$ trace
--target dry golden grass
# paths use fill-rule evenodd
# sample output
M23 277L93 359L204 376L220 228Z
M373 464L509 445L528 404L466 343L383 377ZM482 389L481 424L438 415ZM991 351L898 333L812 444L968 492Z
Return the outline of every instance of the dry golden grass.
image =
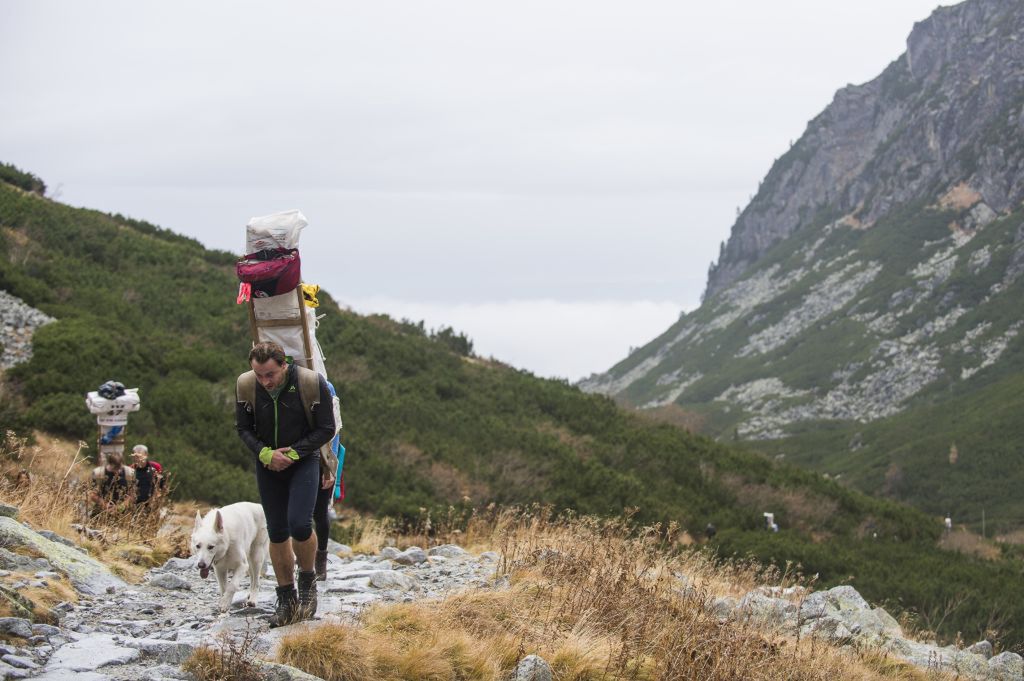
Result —
M36 529L45 529L74 540L111 568L114 573L130 581L138 581L148 568L161 564L174 555L185 555L187 537L176 524L166 522L176 517L167 496L158 497L143 507L127 505L90 515L89 491L92 464L86 458L87 445L82 442L75 444L50 437L43 433L35 433L36 444L32 445L8 433L0 448L0 501L19 507L19 518Z
M997 542L1011 544L1024 544L1024 529L1019 529L1007 533L996 536L994 540Z
M713 594L739 594L767 581L787 586L802 581L798 574L767 570L753 563L718 564L700 552L678 550L678 528L652 527L631 531L628 520L604 521L591 518L555 517L543 508L520 511L489 510L472 516L462 527L463 536L503 553L499 569L502 588L464 591L442 600L374 606L353 625L329 624L293 634L280 641L279 660L329 680L362 679L366 681L456 679L495 681L506 679L521 657L536 653L550 663L557 681L702 679L791 679L811 681L939 678L878 654L833 647L815 639L797 640L746 619L720 621L709 607ZM435 544L452 538L433 536Z
M255 653L256 631L248 627L240 638L224 632L219 636L215 645L199 647L193 653L182 665L182 669L191 674L199 681L263 681L268 677L261 671Z

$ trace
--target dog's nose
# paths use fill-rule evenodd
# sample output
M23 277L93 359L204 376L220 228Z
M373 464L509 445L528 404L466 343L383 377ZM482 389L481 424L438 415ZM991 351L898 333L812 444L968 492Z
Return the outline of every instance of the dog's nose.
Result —
M197 566L197 568L202 569L206 568L207 567L204 561L198 561Z

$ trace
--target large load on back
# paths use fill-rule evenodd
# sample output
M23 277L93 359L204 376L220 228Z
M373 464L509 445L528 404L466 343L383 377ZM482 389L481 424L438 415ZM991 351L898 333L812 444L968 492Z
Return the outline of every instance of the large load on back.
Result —
M125 432L129 413L140 410L140 400L137 388L128 389L121 383L114 381L107 381L95 391L87 393L86 405L90 412L97 417L98 430L97 455L99 465L104 465L110 452L124 455Z
M239 279L238 304L247 303L253 344L268 341L279 344L293 363L316 372L329 381L322 349L316 338L319 285L302 283L300 256L298 246L301 231L309 224L300 210L290 210L250 219L246 229L246 255L237 262L236 271ZM321 465L334 473L337 460L338 440L337 434L332 443L325 445L321 452ZM341 429L340 404L337 395L333 397L336 429Z

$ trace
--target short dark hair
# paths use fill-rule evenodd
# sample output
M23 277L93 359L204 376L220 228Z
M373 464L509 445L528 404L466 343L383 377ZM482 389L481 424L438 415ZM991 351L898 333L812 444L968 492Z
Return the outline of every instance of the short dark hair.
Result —
M287 362L285 353L283 349L279 344L269 341L255 343L249 354L249 361L250 365L254 361L261 364L272 359L282 366Z

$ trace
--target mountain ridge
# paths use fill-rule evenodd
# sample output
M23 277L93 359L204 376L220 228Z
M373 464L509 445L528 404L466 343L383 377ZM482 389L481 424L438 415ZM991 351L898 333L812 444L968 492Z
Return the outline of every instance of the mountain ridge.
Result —
M606 394L625 404L650 410L673 406L692 413L706 432L838 476L866 491L906 500L933 514L954 513L980 530L984 497L969 499L995 471L1018 485L1015 444L1024 440L1024 430L1000 420L998 427L971 406L973 401L988 405L992 415L1023 409L1024 323L1019 305L1024 267L1024 5L1002 0L970 0L938 11L913 28L906 52L870 83L844 88L787 154L775 162L754 198L742 213L710 274L703 304L608 371L580 382L584 390ZM1024 507L999 483L997 526L1009 531L1023 523ZM971 439L971 465L938 464L954 442ZM921 424L925 412L950 416L926 427L927 437L915 436L909 424ZM918 481L890 485L886 477Z
M858 227L869 226L934 185L949 188L966 181L990 209L1003 215L1024 197L1021 145L1004 149L986 139L1006 123L999 116L1020 105L1024 57L1024 21L1014 0L969 0L958 5L938 8L931 16L915 25L907 41L907 50L872 81L839 89L830 105L809 123L805 132L789 151L774 163L752 201L743 209L717 262L710 269L705 298L709 298L734 281L775 244L814 221L814 216L824 209Z

